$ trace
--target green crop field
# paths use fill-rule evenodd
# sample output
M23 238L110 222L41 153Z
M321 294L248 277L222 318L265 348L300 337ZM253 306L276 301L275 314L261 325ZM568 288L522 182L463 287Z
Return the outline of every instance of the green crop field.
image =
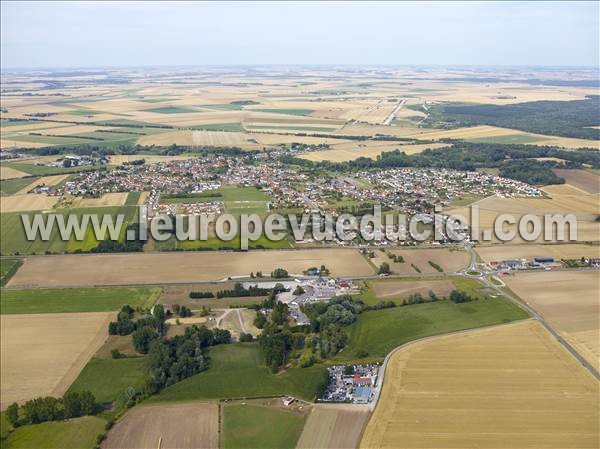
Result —
M223 449L261 448L266 449L293 449L296 445L304 426L306 415L285 410L261 406L232 404L223 407Z
M116 311L126 304L136 307L151 307L161 294L161 288L139 287L132 288L116 287L114 288L84 288L8 290L3 291L0 300L0 314L7 314L69 313L90 312L101 312Z
M136 206L138 203L139 199L141 195L141 192L137 191L132 191L130 192L129 192L125 202L126 207L127 206Z
M485 143L508 144L525 144L539 142L545 139L536 136L524 134L514 134L512 135L508 135L491 137L487 137L468 139L464 139L470 142L479 143Z
M315 110L309 109L255 109L255 111L258 111L268 113L284 114L289 115L307 116L314 112L315 112Z
M38 178L34 176L28 176L28 177L3 180L0 181L0 195L10 195L14 194L35 181Z
M66 111L62 113L66 114L80 116L90 116L102 114L104 112L86 109L78 109L76 110Z
M190 108L185 107L173 106L165 106L163 107L154 108L143 110L146 112L152 112L162 114L172 114L189 113L198 112L198 110Z
M62 167L40 166L34 164L11 162L13 163L3 163L4 166L16 169L32 175L41 176L55 175L60 174L81 172L95 170L101 167L100 165L96 166L87 166L67 167L69 168ZM78 142L80 145L85 142Z
M105 359L93 357L86 365L67 392L91 391L94 395L97 401L101 403L109 403L125 398L125 394L129 387L139 389L143 387L146 376L146 357L111 359Z
M227 103L223 104L219 104L201 105L198 107L216 110L224 110L228 111L233 110L242 110L245 105L241 103Z
M218 131L239 132L243 132L244 130L243 126L239 123L222 123L218 124L211 124L195 125L190 128L196 130L205 130Z
M445 333L453 331L509 322L527 318L528 314L516 305L504 299L493 299L489 298L462 304L456 304L446 300L432 303L413 305L375 311L370 311L360 314L356 322L347 328L349 339L348 345L335 357L336 361L347 361L359 358L382 359L394 348L404 343L427 336Z
M20 212L2 213L0 223L0 251L2 255L25 254L42 254L46 252L57 253L83 251L89 251L98 245L98 241L89 223L84 239L80 241L76 240L74 234L69 241L62 241L58 226L53 227L49 240L44 241L38 236L34 241L27 241ZM124 238L125 225L134 221L137 214L137 207L131 206L115 206L113 207L79 208L69 209L59 209L52 212L60 215L75 214L81 218L83 214L98 214L101 222L102 214L111 214L115 220L117 214L125 214L120 238ZM28 212L31 221L36 212ZM44 222L47 218L47 214L45 214Z
M5 286L13 275L14 275L23 263L20 259L0 259L0 286ZM3 296L1 299L0 300L3 300Z
M274 129L288 130L307 131L333 131L337 129L337 127L322 127L300 126L292 126L274 125L270 126L258 125L249 125L245 127L249 130Z
M95 446L97 435L104 432L105 421L101 418L90 416L63 421L49 422L19 427L10 433L6 440L2 441L2 447L13 449L30 449L34 448L55 449L91 449Z
M307 368L291 368L280 374L273 374L269 368L265 366L257 343L239 343L212 347L209 351L210 363L209 369L164 389L160 394L151 398L150 401L178 401L204 399L246 398L266 396L291 395L308 400L313 400L320 385L327 381L327 371L323 366L317 365Z

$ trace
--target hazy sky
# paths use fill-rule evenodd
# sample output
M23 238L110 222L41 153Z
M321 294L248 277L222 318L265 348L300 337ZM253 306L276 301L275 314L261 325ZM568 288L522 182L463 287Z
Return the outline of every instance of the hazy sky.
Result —
M354 2L257 2L180 2L43 2L1 1L1 67L85 67L163 65L283 64L552 65L599 65L599 2L439 2L423 3L401 2L366 3Z

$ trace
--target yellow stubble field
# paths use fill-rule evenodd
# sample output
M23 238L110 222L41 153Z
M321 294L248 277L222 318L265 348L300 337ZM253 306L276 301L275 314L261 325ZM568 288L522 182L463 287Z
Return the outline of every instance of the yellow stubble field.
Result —
M108 335L108 324L114 313L95 313L34 314L20 315L1 315L1 368L1 407L2 411L13 402L22 402L40 396L61 396L76 378L92 355L101 347Z
M600 271L551 271L539 273L519 273L503 278L507 285L518 295L545 318L554 329L558 330L569 343L597 369L600 369L600 301L599 297L600 281Z
M252 272L262 271L265 275L277 268L283 268L292 274L300 274L307 268L324 265L331 270L332 276L357 276L373 274L373 269L356 249L332 249L307 250L272 250L241 252L222 252L218 251L186 253L158 253L34 256L26 258L25 263L9 282L9 286L71 286L136 284L209 281L219 280L230 276L247 276Z
M362 449L443 448L463 448L467 447L519 449L534 448L580 449L597 447L599 435L599 382L536 322L528 321L430 339L407 346L393 354L387 366L382 393L374 413L367 426L360 445Z

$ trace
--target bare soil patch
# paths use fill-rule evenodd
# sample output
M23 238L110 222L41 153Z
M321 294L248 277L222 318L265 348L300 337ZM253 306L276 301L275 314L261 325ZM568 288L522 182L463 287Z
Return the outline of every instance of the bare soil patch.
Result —
M184 403L142 406L136 407L129 412L112 428L102 446L103 449L145 449L149 448L174 449L192 448L215 449L219 448L219 406L215 403L206 403L193 402Z

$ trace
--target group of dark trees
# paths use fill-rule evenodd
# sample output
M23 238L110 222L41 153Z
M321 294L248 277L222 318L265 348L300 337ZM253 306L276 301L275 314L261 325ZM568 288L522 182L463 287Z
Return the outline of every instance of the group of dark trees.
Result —
M600 130L591 127L598 125L598 113L600 109L600 96L594 95L582 100L564 101L538 101L504 105L486 104L442 104L434 105L429 108L429 116L423 124L434 122L438 124L442 123L449 127L459 127L479 125L488 125L516 129L523 131L541 134L599 140Z
M128 335L132 333L139 333L138 338L142 348L146 347L143 342L151 335L158 335L163 333L165 328L164 320L165 316L164 307L160 304L156 304L153 309L151 314L146 314L139 318L134 320L134 309L128 305L123 306L117 317L117 321L109 323L108 331L110 335ZM134 335L134 344L136 339ZM143 353L144 351L139 351Z
M78 417L86 415L93 415L97 413L99 408L94 396L90 391L83 391L79 392L70 392L65 394L62 398L48 397L40 397L27 401L24 405L20 407L15 403L11 404L7 409L6 414L7 419L13 427L28 424L36 424L49 421L54 421Z
M450 148L427 149L418 154L409 155L398 150L383 153L375 159L363 157L348 162L337 162L323 161L318 163L286 155L281 156L282 162L332 171L342 172L371 169L380 169L404 167L427 168L445 168L466 171L474 171L481 168L498 168L507 177L533 184L537 181L559 183L564 182L552 172L552 168L579 168L584 164L600 169L600 152L594 149L565 150L557 147L515 144L478 143L448 140L441 140L450 144ZM548 160L538 161L533 158L558 158L565 162ZM514 165L520 161L524 165ZM529 167L528 171L523 170L525 166Z
M117 241L109 239L101 240L96 247L92 248L90 252L97 253L122 252L139 252L143 251L143 246L147 240L142 240L140 236L140 227L139 223L131 223L126 226L125 237L129 231L133 231L136 238L131 240L126 239Z
M237 281L234 285L233 289L228 289L217 291L216 296L217 298L230 297L244 297L265 296L269 294L272 289L266 288L261 288L256 285L252 285L245 289L242 284Z
M186 306L180 305L175 303L172 307L172 312L178 316L183 318L192 316L192 312L191 309Z
M147 393L153 394L168 386L200 372L208 368L208 361L203 350L210 346L230 343L231 335L229 331L222 329L209 329L205 326L194 326L187 327L184 334L168 339L157 338L152 340L149 345L148 356L149 378L146 385Z
M282 268L277 268L271 272L271 277L275 279L285 278L289 277L289 275L288 271Z

